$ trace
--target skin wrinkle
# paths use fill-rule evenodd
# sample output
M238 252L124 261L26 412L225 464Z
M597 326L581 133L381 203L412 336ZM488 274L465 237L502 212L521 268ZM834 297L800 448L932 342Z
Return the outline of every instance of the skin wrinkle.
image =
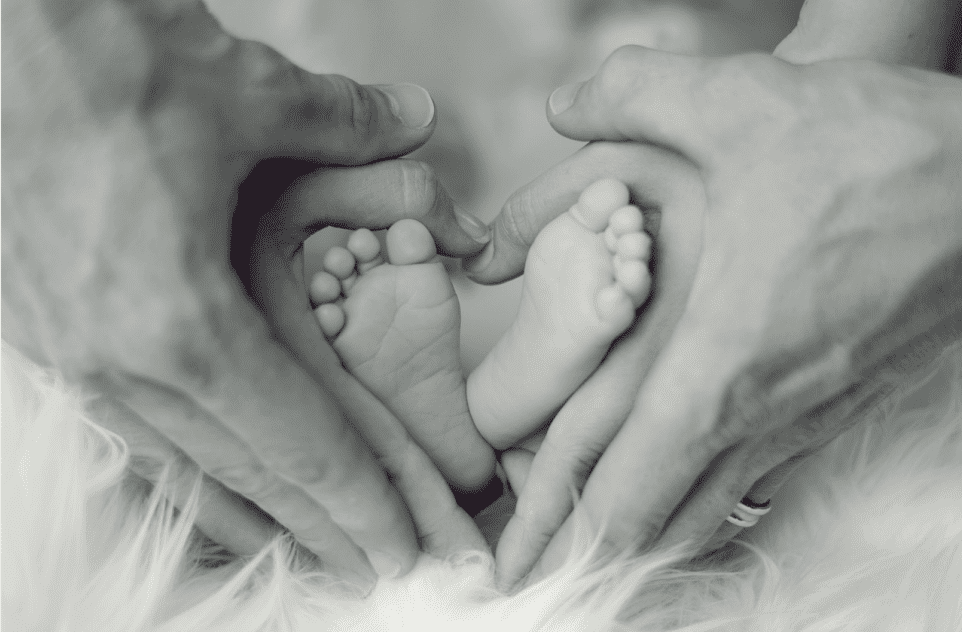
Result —
M14 233L4 239L4 262L9 264L10 242L28 254L4 272L4 314L22 318L18 304L30 304L36 318L23 326L51 331L57 362L76 378L97 374L118 383L133 374L182 392L198 391L200 404L239 436L274 432L282 444L285 424L315 440L288 449L301 455L285 456L282 446L267 447L253 468L277 467L312 486L329 473L338 498L325 499L325 506L343 522L355 522L359 530L350 534L370 550L385 551L407 571L415 556L414 529L398 495L340 415L324 384L345 384L330 360L334 351L301 353L322 379L311 380L279 342L322 342L319 332L298 330L291 322L308 322L283 290L270 309L297 313L275 314L281 327L271 330L255 306L248 304L228 266L227 235L203 234L229 227L249 248L231 262L248 283L257 222L273 200L261 195L264 207L245 206L232 217L233 191L254 162L277 149L252 144L250 138L270 140L283 131L262 126L305 121L283 121L282 105L313 99L325 105L350 97L326 91L348 80L310 80L280 57L254 45L219 48L231 38L221 31L216 42L205 41L208 29L183 30L201 3L167 4L157 14L175 18L162 33L134 10L153 10L151 1L129 6L110 0L87 3L75 11L66 36L37 7L26 0L4 7L4 16L20 15L53 55L40 58L32 41L22 55L10 47L23 37L7 37L15 28L5 24L5 48L4 87L14 95L20 79L25 96L4 102L4 157L34 180L41 171L60 173L53 186L33 187L34 205L47 211L41 214L14 213ZM371 138L338 128L304 138L279 138L284 148L332 161L330 148ZM407 484L408 495L418 491L421 517L449 527L445 534L452 543L473 535L466 517L456 525L431 512L430 501L451 495L441 484L420 491ZM309 524L316 503L302 501L299 479L280 502L268 506L287 525ZM377 138L402 154L425 142L433 127L413 132L388 119ZM455 250L470 252L469 236L458 228L449 207L436 211L436 239ZM354 413L366 408L381 416L369 426L400 424L368 400L356 384L350 401L342 404ZM263 63L271 73L253 93L236 94L246 81L244 64ZM295 260L274 256L259 260L261 280L286 279L285 267ZM246 458L216 443L204 447L207 468ZM355 184L383 188L391 162L381 162L379 173L359 172ZM7 71L33 56L44 63L40 72L11 76ZM345 194L334 214L350 220L353 202ZM180 429L190 436L201 433L199 417ZM87 207L103 209L96 222L84 221ZM10 295L7 291L36 276L41 281ZM130 77L119 76L103 59L114 59ZM123 64L137 58L149 64L142 72ZM384 106L379 92L369 91L371 106ZM242 519L224 525L224 531L247 528ZM358 152L385 158L377 147L366 146ZM244 407L254 390L264 404ZM429 475L434 468L425 457L418 467ZM318 539L322 530L312 526L303 536ZM285 241L266 245L283 255ZM47 231L29 231L42 217ZM113 94L101 91L98 82L118 88ZM371 574L362 558L354 571ZM26 154L13 154L11 146L26 148ZM241 374L231 378L218 373L230 370ZM182 47L178 57L169 48Z
M841 416L848 412L860 413L883 401L885 389L871 384L855 384L859 377L853 369L852 346L877 327L885 311L898 306L901 297L892 295L896 291L907 292L913 281L928 264L924 259L947 255L956 223L939 231L926 219L922 224L912 223L916 214L905 214L903 201L917 198L932 204L933 213L940 213L939 217L949 221L953 216L951 202L939 195L939 190L923 190L924 182L915 177L924 161L934 162L926 155L932 151L931 139L916 133L917 120L931 127L947 124L939 120L957 107L957 86L938 81L933 75L893 78L886 89L906 88L911 81L923 80L922 92L931 91L931 112L906 113L899 128L891 126L892 117L903 115L895 111L905 105L899 101L891 111L885 100L872 101L872 92L881 92L875 81L871 68L867 70L866 88L852 90L858 81L846 87L838 75L848 78L857 71L854 64L839 64L839 69L832 73L826 68L817 73L814 67L802 78L815 81L824 73L827 83L818 88L826 95L832 94L832 87L838 88L832 98L839 98L829 109L811 98L820 91L812 89L806 92L800 107L811 107L816 120L835 118L837 124L814 135L805 135L793 132L772 132L784 154L786 141L792 158L799 162L809 161L809 171L801 177L812 177L814 195L788 182L788 189L779 181L786 178L785 167L793 164L773 151L765 164L753 164L750 157L744 158L744 165L719 169L704 168L701 172L716 182L709 201L722 211L746 206L762 218L766 218L764 207L751 208L754 199L771 199L771 192L777 192L774 202L791 203L793 196L817 211L808 217L788 217L789 225L778 232L779 226L762 226L757 234L770 235L769 253L719 257L710 251L704 253L698 273L704 281L707 271L712 273L707 281L718 283L726 293L756 291L750 306L763 312L754 323L741 323L736 319L731 328L722 328L721 332L729 335L733 346L750 346L756 356L763 353L761 364L753 363L742 367L729 355L721 360L722 372L711 377L709 383L719 382L726 389L720 421L715 420L717 409L710 402L704 410L707 416L722 425L733 422L732 434L719 444L738 444L740 425L758 425L757 430L773 432L770 440L782 443L787 451L799 442L813 442L802 446L802 452L816 449L844 428L839 417L838 423L829 423L825 416L831 412ZM628 495L616 493L605 498L605 488L617 484L619 468L651 476L656 473L651 467L623 465L618 462L631 458L630 443L626 438L610 449L608 460L602 459L606 479L590 480L581 504L587 504L591 492L593 506L603 515L605 508L628 523L623 526L630 531L632 523L647 519L651 513L650 507L663 505L654 492L642 494L644 506L631 508ZM600 122L598 111L609 104L598 104L582 97L584 110L552 118L552 125L566 136L582 137L593 132L602 138L613 138L603 116ZM711 311L731 317L745 311L741 305L727 305L725 298L710 290L710 285L694 288L688 307L692 309L715 306ZM796 253L789 251L789 259L777 255L801 240L797 232L807 233L813 243L831 242L823 250L827 253L838 253L841 248L854 245L856 250L833 255L837 260L829 262L801 249ZM691 495L692 503L700 503L694 511L702 512L702 522L713 519L732 505L719 502L719 487L706 490L705 496ZM850 206L846 219L851 226L831 222L831 200L819 209L817 196L837 185L851 189L840 193L834 210L839 211L842 204ZM860 287L851 288L846 294L844 285L836 285L840 266L851 268L856 265L860 268L848 272L855 280L862 271L875 279L866 297L859 294ZM705 231L713 230L730 239L754 234L741 230L726 217L710 218ZM866 217L879 202L883 205L872 217L880 224L893 219L891 239L878 239L871 229L865 229ZM758 119L754 117L754 99L750 108L736 103L734 110L745 114L746 144L754 146L752 137L761 131ZM769 190L747 191L732 184L737 190L726 199L717 194L726 188L721 182L751 182L762 178L772 186ZM797 427L783 423L795 419L796 414L817 403L822 397L830 401L817 422L802 418ZM810 342L824 345L820 353L801 352L806 365L799 371L788 368L799 357L786 357L797 344L804 346ZM917 248L923 257L915 259L908 257L906 266L893 265L891 258L880 259L894 246L912 253ZM702 323L683 321L678 325L679 337L682 331L690 336L703 328L709 331L720 331L709 319ZM951 162L942 161L940 169L925 177L941 187L954 186L945 181ZM791 271L802 267L796 262L805 257L816 259L821 269L793 275ZM849 147L837 142L839 133L867 136L869 143L854 143ZM700 461L693 460L691 455L678 454L679 460L695 462L690 471L679 471L676 476L697 478ZM660 408L660 396L652 400L649 393L642 393L648 404L644 409L647 419ZM697 130L678 131L677 146L693 142L691 136L697 136ZM666 420L691 417L683 404L675 406ZM641 107L642 114L657 117L656 104L641 105L633 101L631 107ZM731 124L725 119L719 138L723 141L742 121ZM756 285L761 285L762 296L757 296L759 290L748 282L742 284L727 282L734 274L736 279L746 275ZM671 350L679 359L698 352L686 345ZM940 138L947 156L957 146L957 138ZM533 515L544 523L550 521L550 509L543 508ZM642 421L637 421L632 437L643 442ZM645 133L659 133L658 126L642 119ZM659 54L638 54L643 57L650 57L651 65L656 67L661 61ZM765 472L742 473L737 467L727 476L744 476L765 474ZM673 367L668 376L674 380L688 373ZM850 111L867 111L870 115L853 121ZM681 380L690 387L700 383L693 374ZM792 332L791 323L801 321L806 331ZM529 552L516 545L513 555L529 556ZM924 245L924 235L933 235L938 243ZM940 102L953 105L945 112L936 112ZM824 315L808 323L815 310L820 308ZM872 116L872 108L882 108L884 116ZM892 136L878 133L886 127L893 127ZM762 267L774 253L775 266ZM767 304L780 305L779 313L772 313ZM837 153L824 152L824 147L841 147ZM839 303L838 310L846 310L836 317L831 306ZM727 147L711 147L722 157ZM840 321L841 331L826 327ZM731 100L721 96L720 110ZM671 390L671 385L659 383L659 390ZM852 162L852 169L833 174L845 166ZM800 126L813 123L797 116ZM816 366L820 357L827 360L822 367ZM705 389L700 387L689 392L703 394ZM912 98L919 97L919 89L912 89ZM865 188L867 179L879 184ZM828 158L819 158L818 146ZM815 177L821 172L830 177L821 179ZM674 480L674 489L685 482ZM926 296L918 296L917 301L926 302ZM726 375L736 376L734 385ZM897 150L907 144L907 153ZM650 87L642 86L641 97ZM706 344L701 335L695 342ZM753 63L764 66L756 56ZM617 541L619 533L608 536ZM766 68L773 73L775 63ZM741 57L731 63L745 62ZM728 484L723 480L718 480L722 487ZM753 358L744 357L745 365ZM672 85L666 89L671 97ZM843 344L830 344L836 339ZM627 510L617 505L628 504ZM653 79L658 80L657 67ZM877 260L885 265L874 266ZM647 73L647 63L641 70ZM777 215L779 208L770 210ZM799 152L791 152L797 145ZM854 291L855 301L849 297ZM771 285L766 294L766 283ZM712 265L706 267L706 258ZM725 265L729 261L737 266Z

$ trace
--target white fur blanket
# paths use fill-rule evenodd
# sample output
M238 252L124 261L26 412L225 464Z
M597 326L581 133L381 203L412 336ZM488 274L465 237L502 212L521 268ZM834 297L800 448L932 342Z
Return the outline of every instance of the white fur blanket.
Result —
M191 531L191 510L178 514L125 476L126 446L84 414L80 394L68 391L57 379L4 348L2 382L2 623L5 630L88 630L96 632L148 630L498 630L837 630L962 631L962 348L957 347L922 385L868 418L827 447L773 499L774 509L757 527L745 533L738 554L711 568L692 569L677 565L664 553L590 570L575 560L551 578L512 597L499 596L491 587L491 561L483 552L448 561L424 558L407 578L382 582L365 601L346 596L332 579L299 569L284 540L276 541L253 560L212 563L212 554Z

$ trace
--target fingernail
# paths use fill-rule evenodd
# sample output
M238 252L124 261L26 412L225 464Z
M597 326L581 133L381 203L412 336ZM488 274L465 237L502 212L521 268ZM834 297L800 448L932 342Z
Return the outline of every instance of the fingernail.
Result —
M401 568L401 564L392 557L384 553L378 552L368 552L368 557L369 561L380 578L391 579L395 578L399 575Z
M575 83L567 84L556 89L549 98L548 103L550 111L554 115L560 114L570 108L574 102L577 95L583 83Z
M491 238L491 229L479 219L473 215L456 208L454 210L457 221L461 228L473 238L477 242L483 244L490 242Z
M435 105L428 91L419 85L403 83L405 84L382 85L377 87L387 96L393 114L400 119L406 127L420 129L427 127L433 121L435 114Z
M475 274L485 269L493 259L494 253L493 244L489 243L482 252L473 257L462 260L462 269L469 274Z

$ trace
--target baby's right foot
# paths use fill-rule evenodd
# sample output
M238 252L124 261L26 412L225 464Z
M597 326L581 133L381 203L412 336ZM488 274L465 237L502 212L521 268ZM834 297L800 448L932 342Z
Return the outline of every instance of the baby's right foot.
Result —
M421 223L408 219L397 222L387 231L387 252L383 254L378 239L366 229L353 232L345 248L334 248L325 256L324 271L313 276L310 292L318 322L347 369L404 423L414 438L434 460L455 491L466 496L481 489L494 473L495 458L492 450L479 435L469 415L459 353L460 308L451 281L437 255L433 237Z
M639 208L628 204L629 192L623 183L608 178L590 185L571 209L548 224L537 237L527 256L521 305L515 322L466 382L470 412L482 436L497 449L508 448L541 427L599 365L613 341L633 323L638 308L648 297L651 281L647 265L650 257L651 239L642 231L643 219Z

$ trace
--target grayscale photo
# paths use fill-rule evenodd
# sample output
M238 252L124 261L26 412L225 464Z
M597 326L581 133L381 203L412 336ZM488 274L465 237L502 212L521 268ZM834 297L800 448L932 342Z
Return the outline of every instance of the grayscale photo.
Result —
M0 626L27 632L394 632L403 630L505 632L960 632L962 617L962 8L961 0L2 0L2 315Z

